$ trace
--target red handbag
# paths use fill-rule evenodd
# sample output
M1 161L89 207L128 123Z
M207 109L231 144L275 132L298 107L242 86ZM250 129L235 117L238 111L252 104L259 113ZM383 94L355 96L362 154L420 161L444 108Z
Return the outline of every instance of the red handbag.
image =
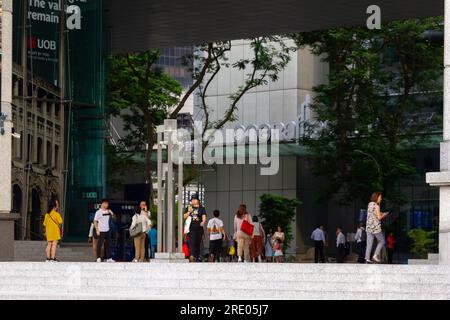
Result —
M182 250L185 256L185 258L189 258L190 255L188 243L187 242L188 238L186 235L185 241L184 241L182 246Z
M243 220L241 227L241 231L242 231L248 235L251 236L253 235L254 225L248 222L247 220Z

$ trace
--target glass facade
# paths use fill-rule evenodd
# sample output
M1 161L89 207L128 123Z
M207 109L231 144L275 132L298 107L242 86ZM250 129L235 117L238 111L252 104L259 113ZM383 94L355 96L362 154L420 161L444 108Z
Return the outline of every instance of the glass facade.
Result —
M65 165L66 183L61 199L65 222L65 241L84 240L90 224L88 217L89 209L106 194L105 185L105 158L104 151L106 131L104 116L106 103L105 96L106 63L109 51L107 26L104 17L104 0L82 0L62 1L68 5L76 5L80 8L79 25L73 24L74 12L68 12L66 16L69 22L64 27L64 51L63 56L65 63L63 67L64 82L59 79L61 59L60 54L60 31L62 19L58 1L19 1L14 1L14 62L22 66L23 54L23 24L27 25L26 38L28 70L32 76L38 76L59 87L64 83L65 91L65 146L61 156ZM27 20L26 24L22 21L24 16Z

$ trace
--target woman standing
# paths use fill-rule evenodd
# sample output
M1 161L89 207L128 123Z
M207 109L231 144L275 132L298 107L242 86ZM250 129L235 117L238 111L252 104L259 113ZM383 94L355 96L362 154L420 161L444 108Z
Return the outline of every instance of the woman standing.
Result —
M250 246L251 236L241 230L243 222L246 221L251 224L252 219L251 215L247 211L245 204L241 204L235 215L234 222L234 238L237 242L237 246L238 262L249 261L250 257L249 249ZM244 255L244 259L242 259L243 253Z
M265 252L266 262L273 262L274 258L273 257L273 253L272 238L271 240L272 234L272 229L269 229L269 231L266 237L265 246Z
M201 255L201 245L203 237L204 231L204 226L206 222L206 210L200 203L198 195L194 195L191 199L191 205L189 206L184 214L184 219L188 219L190 216L190 222L187 228L188 230L189 237L188 241L190 258L190 262L199 262Z
M252 262L262 262L263 246L263 239L265 239L264 231L261 224L259 223L258 218L257 216L254 216L252 220L253 222L254 228L252 237L251 242L251 252Z
M274 255L275 262L279 262L278 263L282 262L283 256L283 244L285 240L285 235L280 226L277 226L277 231L273 234L272 238Z
M142 233L141 233L134 237L135 255L133 262L144 262L145 258L145 245L147 237L147 233L151 226L151 221L150 221L148 212L145 205L144 209L141 204L135 211L130 228L131 230L136 224L141 223L142 225Z
M49 202L48 209L43 222L47 243L46 252L46 262L59 262L56 258L56 253L58 241L61 239L62 233L62 227L63 221L61 216L58 211L59 209L59 202L55 199L51 199Z
M367 214L366 230L367 238L367 245L366 250L365 259L367 263L373 263L370 259L374 237L378 241L374 256L372 257L373 261L380 263L380 253L384 245L385 241L381 226L381 220L385 218L389 214L380 212L380 205L382 200L382 196L381 192L374 192L371 197L370 202L368 205Z

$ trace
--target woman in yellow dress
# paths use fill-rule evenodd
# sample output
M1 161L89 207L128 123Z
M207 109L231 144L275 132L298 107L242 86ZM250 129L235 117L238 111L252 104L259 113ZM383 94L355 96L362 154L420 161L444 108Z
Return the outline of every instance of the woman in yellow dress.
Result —
M47 241L46 254L46 262L56 262L59 261L55 258L56 254L57 246L58 242L61 238L63 221L61 216L59 212L59 202L53 198L49 203L48 210L45 216L43 224L45 231Z

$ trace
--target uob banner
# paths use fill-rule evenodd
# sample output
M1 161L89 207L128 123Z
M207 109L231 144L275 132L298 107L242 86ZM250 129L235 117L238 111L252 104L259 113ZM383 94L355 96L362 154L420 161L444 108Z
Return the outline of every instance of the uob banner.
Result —
M21 8L15 10L16 15L22 15L24 3L26 6L27 44L28 68L32 73L41 77L55 85L58 85L59 67L59 51L61 23L64 23L64 30L68 31L73 30L81 29L81 23L82 19L81 12L81 6L89 1L87 0L25 0L24 2L20 1L16 1ZM66 14L66 21L62 21L62 11L64 10Z

